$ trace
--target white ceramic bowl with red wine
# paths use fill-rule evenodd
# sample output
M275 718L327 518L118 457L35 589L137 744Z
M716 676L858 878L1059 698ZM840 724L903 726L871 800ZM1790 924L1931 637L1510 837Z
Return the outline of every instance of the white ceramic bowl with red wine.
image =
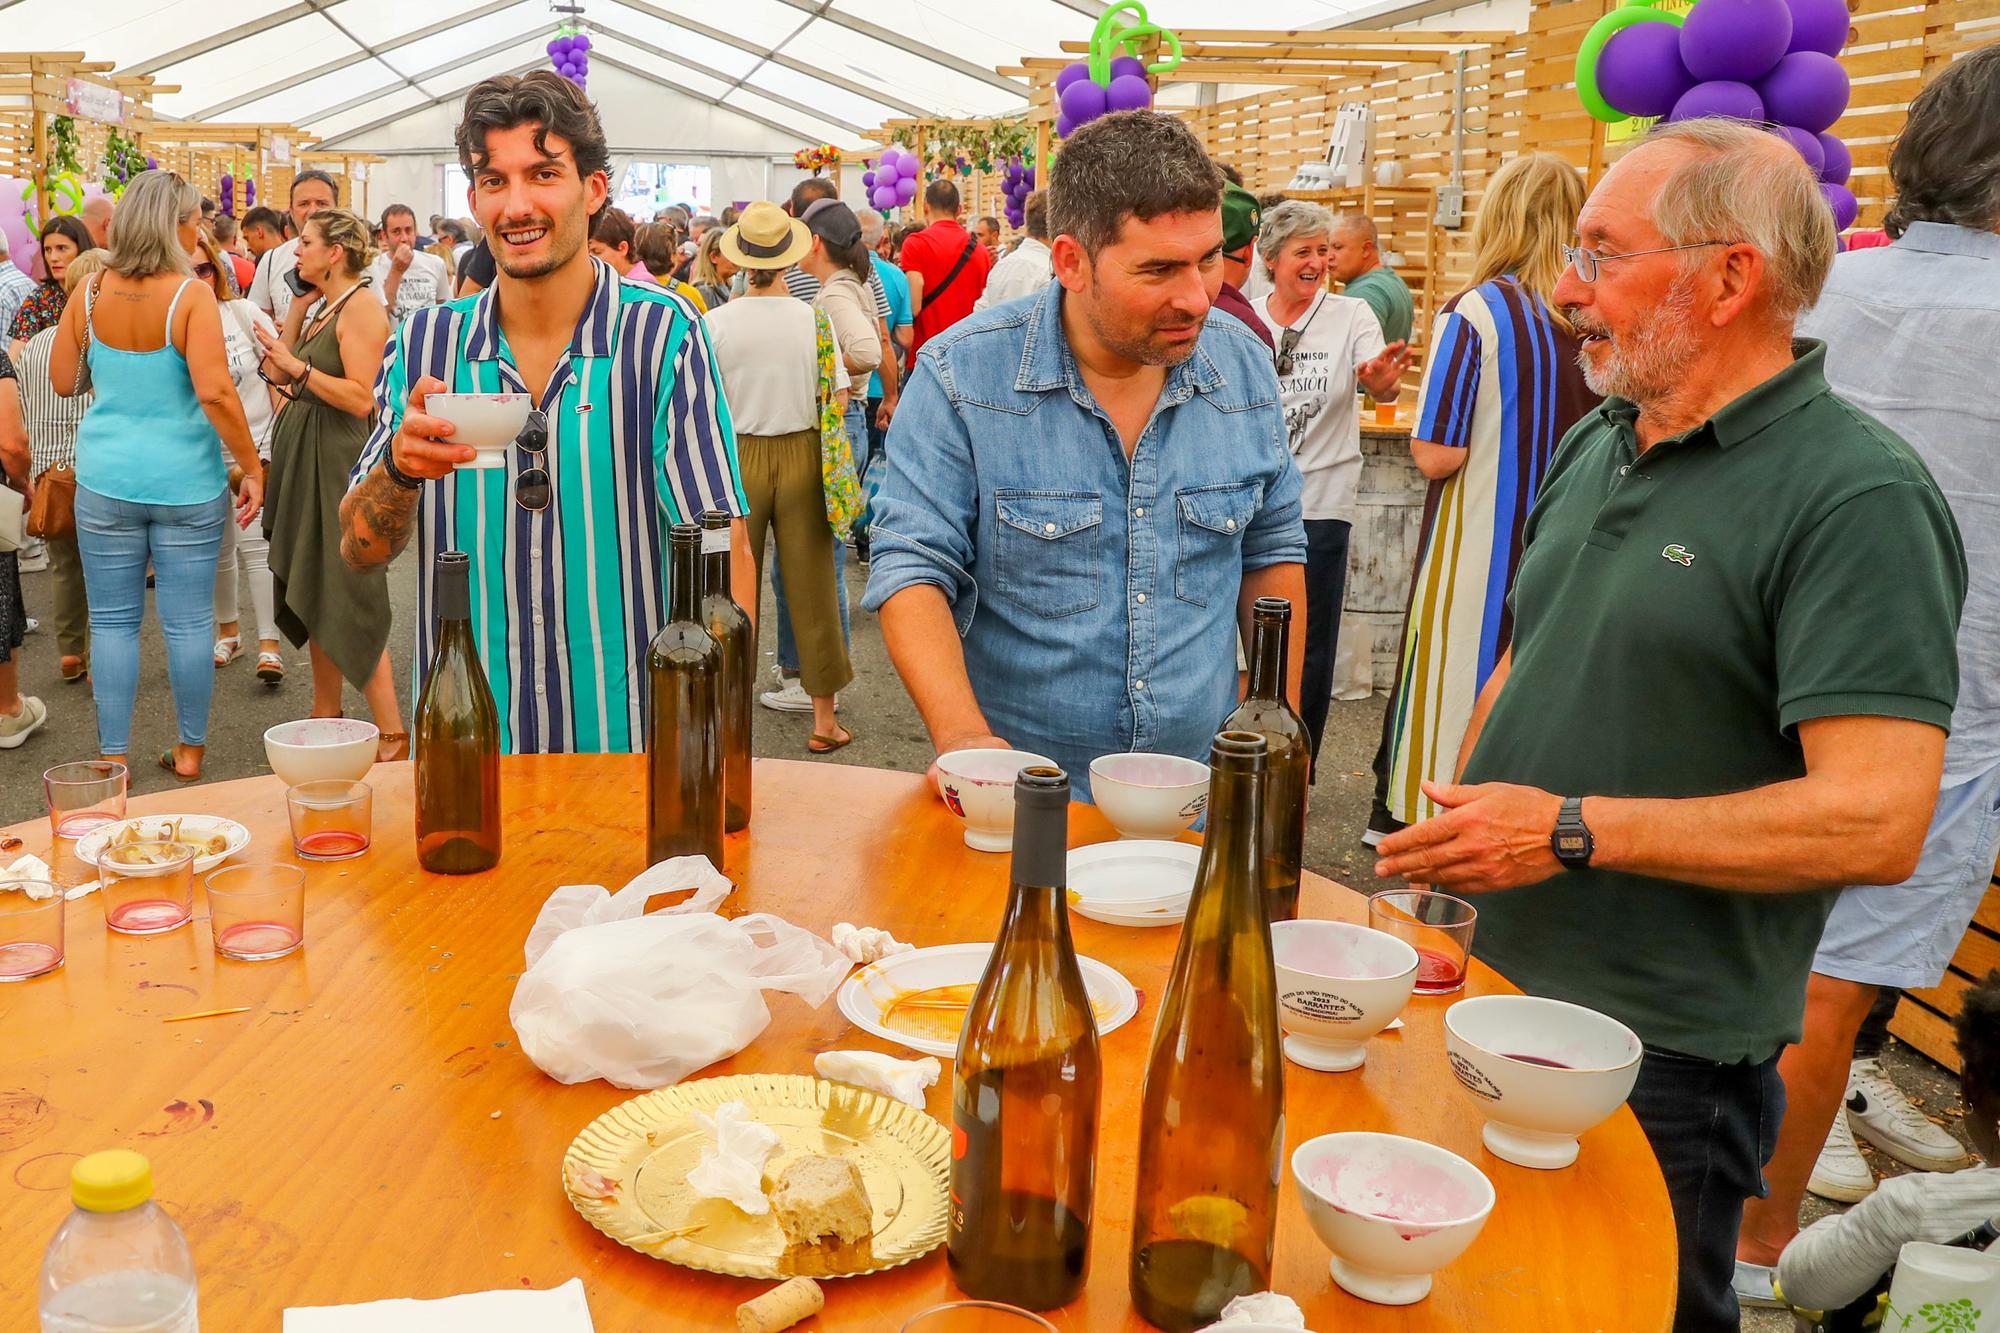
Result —
M358 719L332 718L311 718L275 725L265 732L264 741L267 759L274 773L289 787L312 781L335 779L358 781L366 775L376 760L379 731L374 724Z
M500 467L506 464L506 449L516 440L532 406L532 399L526 393L437 393L426 396L424 413L452 423L451 443L471 446L481 452L473 460L460 466L475 468Z
M1172 840L1191 827L1207 806L1210 770L1205 762L1165 754L1129 752L1103 755L1091 761L1090 780L1092 799L1122 838Z
M998 748L974 748L951 751L937 758L939 792L944 802L964 823L964 842L979 851L1004 852L1011 850L1014 824L1014 791L1016 776L1023 767L1055 767L1052 759L1029 752Z
M1412 994L1419 966L1417 951L1404 941L1368 927L1330 920L1280 920L1271 926L1284 1054L1293 1063L1318 1071L1341 1072L1361 1067L1367 1057L1366 1042L1402 1014Z
M1497 1199L1492 1183L1476 1165L1440 1147L1398 1135L1347 1131L1319 1136L1299 1146L1292 1155L1292 1170L1305 1211L1316 1235L1331 1251L1330 1270L1336 1284L1354 1296L1379 1304L1408 1306L1430 1294L1434 1273L1459 1258L1479 1235Z
M1483 1144L1498 1157L1521 1166L1551 1170L1569 1167L1579 1155L1578 1136L1604 1121L1625 1101L1635 1083L1644 1049L1637 1035L1620 1022L1586 1007L1545 997L1496 995L1463 999L1447 1009L1444 1021L1447 1053L1455 1078L1485 1121Z

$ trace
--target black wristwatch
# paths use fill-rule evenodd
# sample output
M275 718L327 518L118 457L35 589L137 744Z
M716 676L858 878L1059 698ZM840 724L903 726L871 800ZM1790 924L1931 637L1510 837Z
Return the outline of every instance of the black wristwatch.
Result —
M393 483L402 488L413 491L420 491L424 485L424 480L409 476L398 469L394 461L392 448L384 452L383 465L386 474Z
M1582 816L1582 797L1569 797L1562 800L1557 821L1550 838L1551 849L1561 865L1567 870L1579 870L1588 866L1594 852L1594 839Z

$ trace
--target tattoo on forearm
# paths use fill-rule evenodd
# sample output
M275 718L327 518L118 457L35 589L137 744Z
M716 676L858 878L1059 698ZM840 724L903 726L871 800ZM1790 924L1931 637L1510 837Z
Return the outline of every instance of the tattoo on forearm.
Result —
M414 528L420 493L395 484L378 464L341 504L342 532L341 555L349 566L358 570L376 569L394 560L408 544Z

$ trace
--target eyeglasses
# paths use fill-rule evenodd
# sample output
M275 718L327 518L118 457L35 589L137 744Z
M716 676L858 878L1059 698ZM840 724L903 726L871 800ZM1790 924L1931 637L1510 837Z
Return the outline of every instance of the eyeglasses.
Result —
M519 472L515 479L515 498L523 509L533 512L540 512L549 506L552 496L552 484L545 457L548 444L548 420L541 410L531 410L513 444L529 456L531 465Z
M1575 269L1580 282L1591 283L1596 280L1600 265L1616 260L1709 247L1735 245L1741 242L1721 240L1705 240L1686 244L1619 254L1605 254L1580 246L1561 246L1566 261Z
M1286 378L1292 375L1295 364L1295 353L1303 330L1287 328L1282 331L1277 351L1276 371L1279 377Z
M193 273L196 278L204 280L212 279L216 271L214 265L206 260L193 265Z

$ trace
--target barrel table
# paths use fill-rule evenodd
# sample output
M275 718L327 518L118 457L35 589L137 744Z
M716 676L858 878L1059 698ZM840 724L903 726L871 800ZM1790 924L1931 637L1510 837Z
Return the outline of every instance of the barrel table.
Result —
M1378 422L1371 410L1362 412L1360 440L1362 465L1349 547L1349 570L1344 596L1340 643L1341 664L1336 667L1336 698L1363 699L1371 692L1391 690L1401 651L1410 586L1421 539L1422 518L1429 484L1412 460L1409 445L1413 410L1406 394L1393 423Z
M505 846L497 869L461 879L426 875L414 864L411 765L375 767L375 846L354 861L309 864L306 946L285 960L244 964L215 958L200 887L192 926L150 939L109 935L97 894L69 902L67 966L0 992L0 1327L33 1328L40 1252L68 1209L67 1172L81 1153L128 1145L151 1156L160 1201L185 1227L198 1267L204 1328L275 1333L283 1308L584 1281L598 1330L732 1330L736 1306L768 1285L680 1269L609 1242L574 1213L561 1188L558 1163L578 1130L631 1094L598 1082L562 1087L520 1054L507 1015L527 933L545 896L562 884L622 885L643 868L643 762L630 756L536 756L503 760ZM1585 1136L1578 1165L1552 1174L1511 1166L1486 1154L1441 1049L1444 999L1415 999L1402 1031L1376 1039L1362 1071L1334 1075L1287 1066L1288 1143L1338 1129L1388 1130L1434 1141L1477 1162L1496 1184L1499 1201L1481 1237L1416 1307L1366 1305L1336 1288L1288 1176L1283 1183L1274 1286L1299 1300L1316 1330L1656 1333L1669 1325L1675 1286L1675 1236L1662 1176L1627 1110ZM920 776L829 764L757 760L753 826L728 841L725 870L738 886L722 912L770 911L823 934L840 920L882 927L917 945L991 940L1006 898L1008 858L966 849L957 823ZM1121 970L1142 994L1140 1015L1106 1038L1096 1224L1087 1292L1048 1318L1067 1333L1137 1329L1125 1283L1140 1079L1161 989L1179 931L1120 929L1075 917L1076 948ZM941 1249L900 1270L831 1282L816 1330L895 1330L908 1315L955 1296ZM831 1001L815 1011L790 995L771 995L771 1026L742 1053L702 1073L810 1073L814 1052L836 1048L894 1049L851 1027ZM292 860L280 781L268 776L133 799L132 814L219 813L246 824L254 840L232 863ZM1361 920L1364 901L1335 883L1309 876L1302 913ZM1094 808L1074 808L1074 845L1113 836ZM52 839L45 820L8 830L45 855ZM1505 981L1475 964L1467 994L1508 992ZM60 852L55 874L73 885L92 871ZM949 1115L949 1070L927 1109ZM240 1006L247 1012L176 1022L168 1018Z

